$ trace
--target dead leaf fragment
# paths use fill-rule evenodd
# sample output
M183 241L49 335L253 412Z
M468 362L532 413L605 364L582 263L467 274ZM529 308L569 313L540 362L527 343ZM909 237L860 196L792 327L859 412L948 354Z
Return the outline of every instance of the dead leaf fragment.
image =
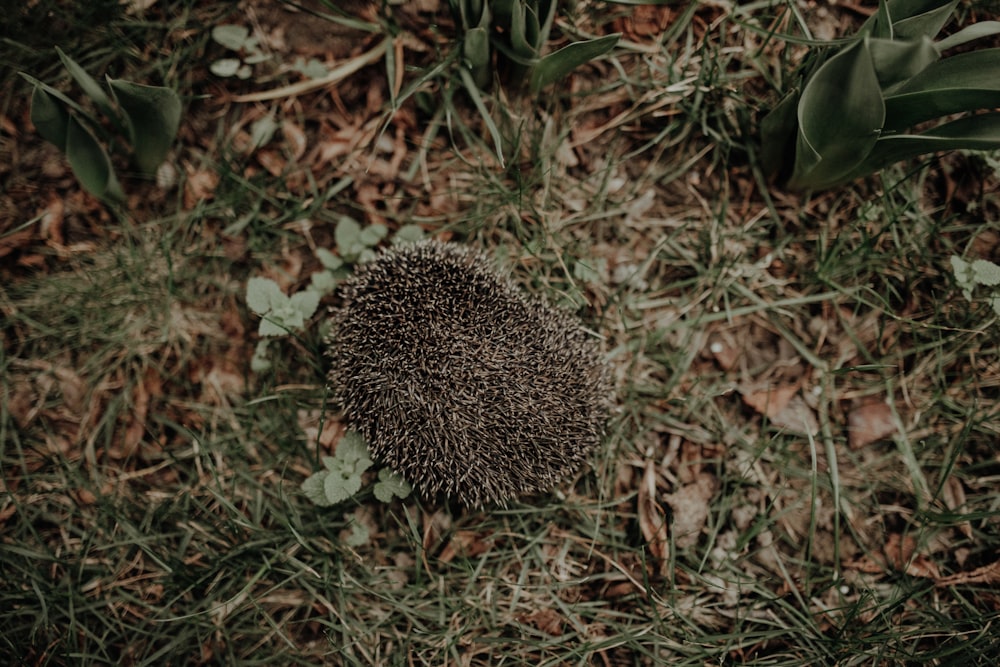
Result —
M896 425L890 406L882 401L864 404L852 410L848 416L848 441L851 449L857 449L892 435L896 432Z
M994 585L1000 583L1000 560L968 572L961 572L945 577L939 577L935 582L935 586L942 587L952 586L966 584L979 584Z
M672 522L671 527L674 534L674 541L678 548L686 548L696 544L707 521L710 510L710 501L717 489L717 483L715 477L708 473L701 473L694 482L685 485L678 489L675 493L666 495L664 499L672 511Z
M650 458L646 463L645 471L638 492L638 504L637 511L640 530L648 546L650 554L659 562L661 574L666 573L669 553L666 515L657 500L658 495L656 482L655 463Z

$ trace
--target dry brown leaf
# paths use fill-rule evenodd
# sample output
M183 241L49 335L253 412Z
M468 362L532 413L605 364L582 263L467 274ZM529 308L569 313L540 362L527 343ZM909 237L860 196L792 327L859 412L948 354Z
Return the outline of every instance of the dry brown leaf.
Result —
M794 396L782 410L770 418L771 423L776 427L799 433L807 433L815 436L819 431L819 423L814 410L806 402L802 396Z
M184 190L184 205L187 210L193 209L199 202L213 198L215 190L219 182L219 177L216 172L205 169L197 169L191 165L186 165L185 170L187 174Z
M743 387L740 390L744 403L760 414L764 415L773 420L786 407L801 387L799 382L785 385L772 385L762 388L758 386Z
M468 558L474 557L489 551L492 545L492 539L488 536L472 530L459 530L454 533L439 557L440 562L449 563L457 556Z
M564 617L555 610L550 608L542 608L534 611L528 614L521 614L517 617L520 622L532 626L542 632L551 636L562 636L565 623Z
M927 555L916 551L916 542L912 536L893 533L889 537L880 554L868 555L846 564L848 568L871 574L888 574L894 572L901 572L911 576L923 578L940 579L940 573L935 563L929 559Z
M890 406L883 401L878 401L864 404L852 410L848 415L847 425L849 446L853 449L857 449L887 437L896 433L896 424Z
M655 464L651 459L646 461L645 470L638 490L637 509L640 530L648 546L650 554L658 561L661 574L667 573L669 550L666 515L657 500L658 495L656 481Z
M1000 583L1000 560L968 572L961 572L945 577L938 577L935 582L935 586L943 587L967 584L981 584L992 585Z
M705 525L710 512L710 501L717 489L717 483L715 477L708 473L701 473L694 482L684 485L674 493L664 496L664 500L670 507L672 511L672 521L671 526L674 536L674 540L678 548L686 548L696 544Z
M305 153L307 145L307 138L305 133L300 126L288 120L283 120L281 125L282 133L289 151L291 158L296 161L300 160Z
M945 484L942 489L944 502L948 509L958 514L966 514L967 502L965 491L961 481L957 478L952 476L947 479ZM967 520L957 524L957 529L967 538L971 540L973 537L973 533L971 523Z

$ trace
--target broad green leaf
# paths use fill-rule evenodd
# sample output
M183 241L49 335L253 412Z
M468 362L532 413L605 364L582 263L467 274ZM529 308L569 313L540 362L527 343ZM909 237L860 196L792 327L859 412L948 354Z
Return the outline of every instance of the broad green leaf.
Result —
M886 111L886 130L902 131L918 123L951 114L980 109L1000 108L1000 49L995 48L970 52L946 58L932 64L909 80L896 87L885 99Z
M936 49L941 52L980 38L1000 34L1000 22L996 21L980 21L980 22L970 25L955 33L935 43Z
M346 251L352 249L358 244L361 228L359 224L351 218L344 216L339 220L335 229L335 241L340 254L344 256Z
M66 154L73 172L84 188L102 200L120 201L125 198L114 172L109 156L90 131L75 118L71 116L67 125Z
M940 55L928 36L923 36L918 39L910 41L878 39L869 39L869 46L875 70L882 88L887 88L914 76L939 59Z
M120 122L111 100L99 83L77 63L58 47L55 48L62 62L74 80L80 85L84 92L95 104L101 112L116 124Z
M416 242L422 240L425 236L423 228L419 225L415 224L408 224L400 227L395 233L392 240L395 243Z
M39 86L35 86L32 96L31 107L31 120L39 133L43 138L57 146L61 151L65 151L68 128L70 117L66 108L59 100Z
M304 480L301 486L301 489L308 499L318 506L325 507L333 504L327 497L325 486L326 479L331 472L325 470L316 473Z
M358 237L359 242L369 247L374 247L383 239L388 235L388 228L382 224L373 224L363 228Z
M375 497L381 502L388 503L392 501L394 497L405 498L411 493L412 487L404 478L387 468L382 468L379 472L378 479L373 489Z
M237 58L224 58L213 61L209 66L209 69L214 75L225 78L231 77L236 75L242 66L242 61Z
M325 477L323 481L325 495L330 504L336 504L345 501L360 491L362 484L361 473L356 474L343 471L330 471Z
M884 122L885 110L878 81L867 44L868 37L853 44L826 62L806 85L798 106L799 131L794 169L788 185L793 189L814 189L823 187L852 172L865 158L874 146Z
M880 137L874 148L865 160L853 172L836 182L845 182L878 170L896 162L933 152L966 149L967 150L991 150L1000 149L1000 112L996 112L965 117L936 127L921 134L909 135L891 135Z
M225 24L215 26L211 32L211 36L214 41L227 49L235 51L240 51L246 47L250 38L249 31L247 27L240 25Z
M125 116L135 164L144 175L152 175L165 158L175 139L180 122L182 109L181 101L177 93L168 88L138 84L118 79L111 79L109 83Z
M973 274L973 278L978 285L993 286L1000 285L1000 266L987 260L978 259L971 263L971 270Z
M286 305L288 298L281 290L277 283L271 279L259 277L251 277L247 283L246 304L256 315L265 315L276 309Z
M797 110L799 101L801 96L799 90L795 89L788 94L762 119L760 127L761 144L760 151L760 158L762 167L768 176L774 176L781 170L782 166L793 161L792 152L798 132Z
M344 263L342 259L330 251L324 248L317 248L315 252L317 258L326 270L334 271L343 267Z
M488 29L477 27L466 32L463 44L463 54L477 86L481 89L485 89L489 87L491 81L490 54L490 42Z
M290 305L297 312L294 321L297 326L291 328L300 328L304 326L305 320L309 319L315 312L319 304L320 294L311 290L303 290L291 296L290 301Z
M895 39L914 39L924 36L934 37L952 17L955 9L958 4L958 0L943 2L939 0L902 0L890 4L890 12L893 17L893 30Z
M622 33L617 33L594 39L570 44L563 48L542 58L533 69L531 77L531 90L536 93L548 85L562 79L577 67L598 57L610 51L619 41Z
M362 435L356 431L347 431L338 443L335 453L336 459L354 471L360 474L369 468L373 463L369 455L367 446Z

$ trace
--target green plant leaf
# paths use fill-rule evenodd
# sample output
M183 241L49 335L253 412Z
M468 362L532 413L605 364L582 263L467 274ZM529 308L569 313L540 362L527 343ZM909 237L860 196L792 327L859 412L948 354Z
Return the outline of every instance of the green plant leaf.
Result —
M617 33L598 38L570 44L557 51L546 56L539 61L532 71L530 89L536 93L546 86L565 77L575 68L608 52L618 43L622 33Z
M1000 108L1000 48L992 48L956 55L933 63L909 80L896 87L885 99L886 111L886 130L902 131L918 123L951 114L978 109Z
M776 175L784 165L794 162L794 148L798 131L797 110L801 94L798 89L794 89L780 100L761 121L760 128L761 143L760 150L761 166L768 177Z
M303 481L300 488L309 500L318 506L325 507L333 504L327 497L325 489L325 482L330 473L326 469L312 475Z
M994 150L1000 148L1000 112L970 116L937 126L921 134L907 135L893 135L880 137L870 154L853 171L834 183L845 182L876 171L896 162L932 152L966 149L971 150Z
M887 88L912 77L939 59L940 54L928 37L924 36L916 40L908 41L869 38L869 46L875 70L882 88Z
M182 109L181 100L174 90L165 87L142 85L118 79L111 79L109 84L125 116L135 164L144 175L153 175L166 156L176 136L180 124Z
M358 236L358 241L362 244L368 247L374 247L383 239L388 235L388 228L382 224L373 224L363 228Z
M889 2L890 12L893 17L893 25L894 39L915 39L925 35L933 38L952 17L959 0L952 0L945 2L938 0L899 0L895 2Z
M885 109L880 88L868 46L868 37L851 45L823 64L805 87L798 105L799 134L797 140L795 165L787 187L794 189L817 189L839 181L843 176L852 172L872 150L884 123Z
M242 66L242 61L237 58L224 58L213 61L209 66L209 69L214 75L225 78L231 77L236 75Z
M346 257L348 254L345 250L350 251L358 244L361 231L361 226L355 221L349 217L343 216L339 220L335 229L335 241L338 249L342 257Z
M66 142L66 154L72 170L84 188L102 200L117 201L124 201L124 194L118 181L109 157L105 150L89 130L72 115L68 120Z
M947 37L934 44L939 53L974 40L993 35L1000 34L1000 22L996 21L981 21L974 24L970 25Z
M86 95L91 99L101 112L117 125L121 126L121 121L113 106L111 99L98 82L77 63L67 55L57 46L55 48L62 62L72 77L81 87Z
M65 106L54 96L45 91L41 86L35 86L33 91L31 105L31 120L37 130L42 137L65 152L70 116Z
M414 242L422 240L425 236L424 230L420 225L414 224L408 224L400 227L393 236L393 243L397 243Z
M987 260L978 259L972 262L970 267L973 275L973 279L980 285L989 286L995 286L1000 285L1000 266Z
M392 501L395 496L402 499L407 497L411 493L412 489L411 485L401 476L387 468L382 468L379 472L377 481L373 488L374 495L381 503L388 503Z
M247 282L246 304L257 315L265 315L277 308L285 306L288 299L276 282L268 278L252 277Z
M360 473L368 469L373 463L369 455L367 446L363 436L356 431L347 431L338 443L335 455L337 459L345 465L350 466L353 471Z
M291 296L290 303L291 307L295 310L295 323L298 325L290 328L301 328L307 319L311 318L315 312L318 306L320 298L320 294L311 290L303 290Z
M362 478L360 473L355 474L344 471L332 471L327 474L323 480L323 488L325 496L330 505L335 504L345 501L359 492L362 485Z
M213 27L211 34L213 41L230 50L235 51L240 51L247 47L255 45L255 39L251 44L249 29L241 25L226 24Z

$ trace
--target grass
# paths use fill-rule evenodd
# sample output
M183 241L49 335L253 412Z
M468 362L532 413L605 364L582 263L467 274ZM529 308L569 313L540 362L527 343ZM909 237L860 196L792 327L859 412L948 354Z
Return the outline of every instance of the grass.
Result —
M1000 540L996 450L999 418L996 320L985 303L965 301L950 275L950 254L996 258L996 176L968 177L975 158L960 156L887 170L879 179L803 199L763 189L739 129L775 70L794 64L794 50L773 54L739 28L743 22L766 24L783 8L694 6L676 11L664 39L635 35L609 59L577 73L573 89L527 106L508 101L510 166L498 169L490 140L457 95L451 138L445 128L428 147L425 165L414 167L429 119L411 109L385 132L392 150L363 147L316 170L290 156L280 134L268 148L287 165L274 176L233 140L248 108L224 103L225 87L205 73L214 52L205 32L226 7L176 4L122 22L119 59L170 74L191 100L176 157L181 180L172 193L135 183L131 213L113 216L75 194L76 185L24 157L38 140L26 129L17 136L19 169L34 187L8 190L21 216L0 226L0 245L33 230L5 259L0 299L4 343L0 355L0 653L7 663L40 665L165 664L910 665L991 664L1000 647L995 582L969 574L994 563ZM302 336L272 345L274 368L260 375L249 372L256 323L242 302L247 277L267 274L296 289L319 267L309 247L331 247L334 222L344 213L394 226L408 222L495 250L525 287L575 309L605 339L620 391L606 442L577 476L548 496L474 513L416 498L383 506L367 490L345 506L319 511L297 488L315 469L337 415L323 386L321 317ZM365 123L383 112L366 106L368 79L338 87L339 102L303 97L255 109L295 123L319 146L341 107ZM852 445L847 425L860 406L888 402L892 432L863 446ZM598 32L622 7L583 2L562 29ZM54 193L66 202L60 241L31 221ZM769 409L767 388L796 386L792 414ZM201 202L184 197L203 172L221 176ZM434 52L406 50L411 77ZM19 124L17 85L1 107ZM370 529L369 541L352 547L350 535L358 522ZM155 58L135 59L164 38Z

